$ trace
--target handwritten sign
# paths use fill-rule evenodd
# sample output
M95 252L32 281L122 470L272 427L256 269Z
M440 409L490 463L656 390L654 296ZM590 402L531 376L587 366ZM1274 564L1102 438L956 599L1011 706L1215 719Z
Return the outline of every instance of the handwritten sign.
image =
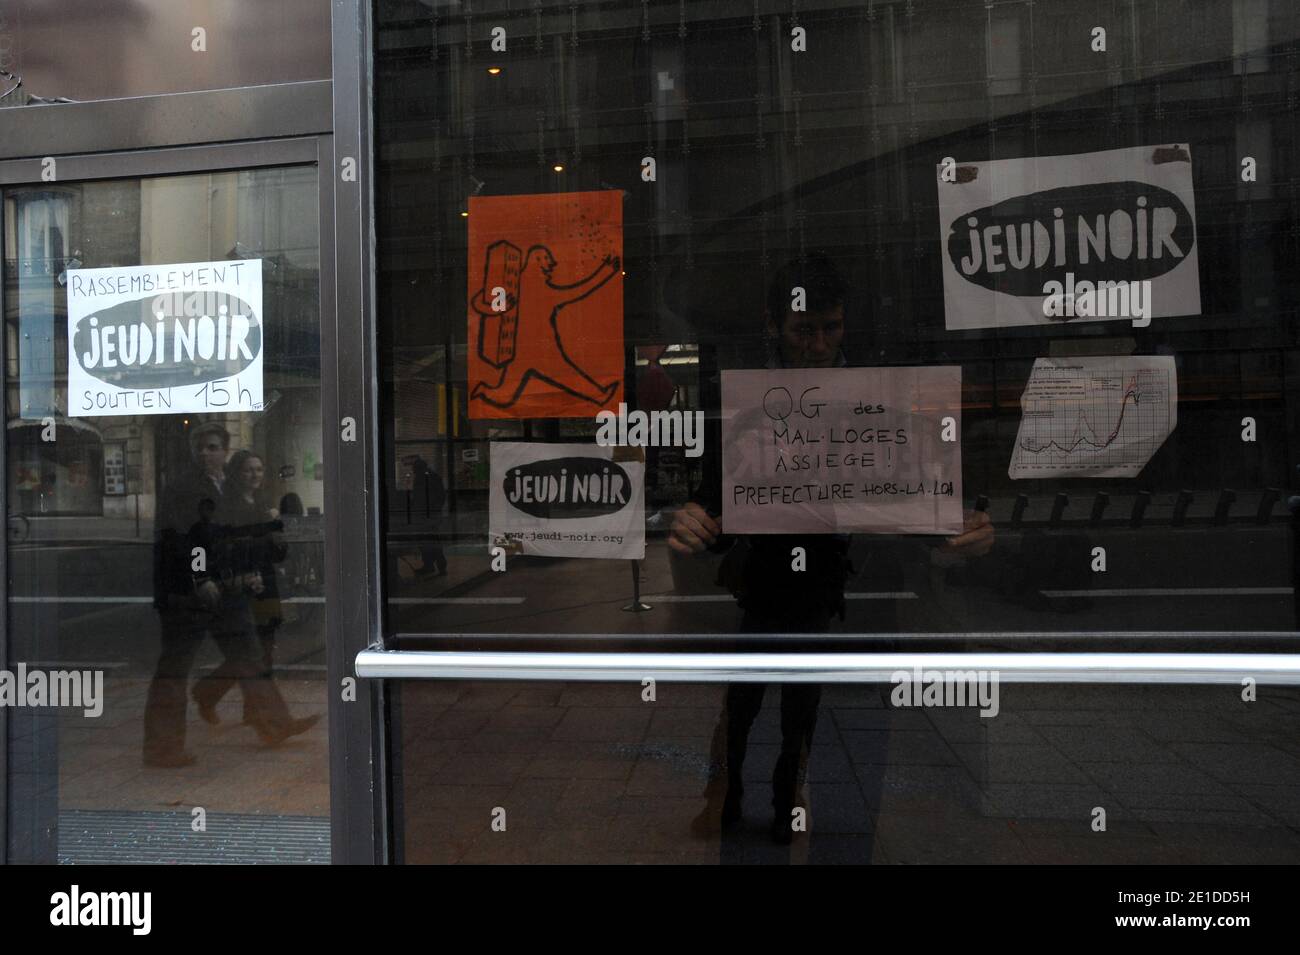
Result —
M68 417L260 410L263 406L262 260L237 260L151 266L68 270Z
M723 528L726 533L753 534L865 532L908 534L949 534L962 530L960 366L938 367L744 370L722 372Z

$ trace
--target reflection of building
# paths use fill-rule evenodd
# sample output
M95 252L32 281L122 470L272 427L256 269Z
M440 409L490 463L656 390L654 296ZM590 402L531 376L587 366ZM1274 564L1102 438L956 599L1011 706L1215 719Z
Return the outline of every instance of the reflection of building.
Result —
M307 509L323 507L323 485L316 472L320 461L315 355L317 277L304 230L312 224L290 218L284 223L270 209L287 201L271 185L239 174L204 175L205 189L181 188L166 180L110 182L17 192L7 199L10 228L5 247L14 251L6 270L7 398L11 436L9 499L12 510L27 515L85 515L151 521L166 475L181 473L190 466L186 431L192 420L165 416L67 417L67 311L63 292L67 269L104 267L133 262L209 261L245 257L263 258L263 306L266 317L265 411L253 420L228 415L233 447L272 448L268 494L297 493ZM286 248L271 258L260 256L259 248Z
M8 506L12 512L27 515L98 515L101 511L103 495L103 439L98 427L75 419L51 417L44 420L27 421L11 420L8 425L9 445ZM46 440L53 433L55 440Z

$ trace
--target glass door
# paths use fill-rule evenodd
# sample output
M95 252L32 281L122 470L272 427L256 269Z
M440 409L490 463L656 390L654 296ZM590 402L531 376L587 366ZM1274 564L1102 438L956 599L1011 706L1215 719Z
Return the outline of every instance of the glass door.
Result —
M3 191L8 571L7 634L8 858L16 862L324 862L330 860L330 806L325 681L324 473L322 456L319 188L317 166L305 164L21 186Z

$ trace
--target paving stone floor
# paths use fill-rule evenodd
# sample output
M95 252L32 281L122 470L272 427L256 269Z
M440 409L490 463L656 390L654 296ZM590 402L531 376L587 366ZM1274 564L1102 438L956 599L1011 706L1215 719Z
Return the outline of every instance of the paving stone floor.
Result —
M825 687L805 784L809 829L786 848L770 843L770 773L779 748L779 696L770 693L751 733L745 765L744 825L736 832L696 839L690 823L705 808L712 739L724 696L719 686L658 685L655 703L642 702L638 685L513 683L406 683L401 693L403 756L399 770L404 859L411 862L542 862L1203 863L1300 861L1300 691L1263 687L1260 701L1244 704L1233 687L1002 686L1000 715L986 720L970 709L894 709L880 687ZM1091 824L1096 806L1106 812L1106 832L1094 832ZM496 808L505 809L505 832L491 827Z
M410 682L398 692L399 757L396 772L401 854L406 862L1195 863L1300 863L1300 690L1260 687L1258 702L1243 703L1234 687L1094 686L1002 686L1000 715L987 720L972 709L895 709L886 688L854 685L825 686L804 787L808 828L787 848L770 842L770 773L780 745L779 695L770 691L751 733L745 761L744 823L734 832L696 837L691 824L706 806L711 755L724 689L714 685L658 685L653 703L633 684ZM59 855L66 860L175 861L317 861L327 856L328 778L325 723L276 750L263 749L240 718L238 693L222 702L220 726L209 727L191 713L189 745L199 761L183 769L150 769L141 765L139 735L146 681L125 677L108 680L110 702L100 720L58 717ZM296 713L324 712L322 683L311 679L280 681ZM208 812L207 834L158 835L198 805ZM1106 832L1090 827L1096 806L1106 810ZM505 810L506 831L493 829L493 811ZM20 766L28 741L16 739L13 754Z

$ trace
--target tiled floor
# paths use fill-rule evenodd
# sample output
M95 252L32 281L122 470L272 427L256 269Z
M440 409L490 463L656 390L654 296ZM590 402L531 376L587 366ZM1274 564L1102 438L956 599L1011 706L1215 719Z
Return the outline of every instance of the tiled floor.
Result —
M745 822L735 833L695 838L690 821L705 807L712 737L724 694L719 686L659 686L655 703L642 702L639 685L411 683L402 687L400 792L405 860L412 862L1014 862L1019 863L1300 862L1300 691L1266 688L1257 703L1243 703L1232 688L1002 686L1002 714L982 720L973 709L894 709L880 687L826 687L805 784L809 831L784 848L770 843L770 773L779 745L779 696L770 694L751 734L745 766ZM1104 833L1091 828L1096 806L1107 813ZM493 812L505 810L505 831L492 828Z
M267 860L284 836L307 825L314 841L303 851L282 847L294 859L328 859L329 785L328 732L324 719L307 732L273 749L263 746L252 729L242 725L242 701L238 692L228 695L218 710L222 724L213 727L200 720L191 703L187 747L198 759L186 768L147 768L142 759L142 731L147 678L107 674L103 715L88 720L80 711L14 711L9 757L13 796L23 803L12 829L22 859L115 860ZM322 681L281 679L278 683L294 715L326 714ZM190 829L191 813L202 808L208 825L200 834ZM174 828L189 833L187 838L172 838ZM171 825L172 818L185 820L186 826ZM169 833L160 843L150 834ZM324 832L324 852L315 844Z
M398 793L402 852L408 862L739 862L1294 863L1300 860L1300 691L1263 687L1258 702L1242 703L1232 688L1002 686L1000 715L984 720L972 709L895 709L879 686L826 686L804 788L809 829L786 848L770 842L770 774L779 746L779 694L770 693L751 733L745 766L744 823L734 832L697 838L690 824L705 807L714 734L724 695L720 686L658 685L655 702L643 702L639 684L406 683L400 691ZM189 747L200 759L185 769L149 769L141 765L139 739L146 683L118 676L108 680L109 702L100 721L64 715L58 719L60 856L66 860L271 860L327 855L328 782L325 723L279 749L265 750L240 719L238 693L223 701L220 726L210 727L191 714ZM298 714L324 710L319 680L283 679L282 689ZM207 811L206 832L186 832L193 807ZM1106 809L1106 832L1091 829L1095 807ZM505 831L493 829L494 810L504 810Z
M237 690L219 706L220 725L208 726L190 705L187 748L198 759L192 766L163 769L142 765L142 723L148 679L110 673L105 680L105 706L100 718L85 718L75 709L32 720L13 720L10 760L14 792L25 802L14 828L23 859L78 861L328 861L329 820L328 746L323 685L319 679L280 679L280 687L295 715L321 714L323 720L306 733L272 749L262 746L251 727L240 725L243 704ZM204 810L206 828L196 832L192 827L194 809Z
M191 703L187 748L198 760L191 766L174 769L144 767L141 754L142 724L147 681L136 678L107 679L107 698L104 716L94 721L64 714L59 725L60 808L65 809L156 809L202 806L213 812L329 816L327 729L322 685L319 680L279 679L280 689L296 716L320 714L323 720L306 733L272 749L264 748L251 728L242 724L242 700L238 691L228 694L217 709L222 723L213 727L200 720Z

